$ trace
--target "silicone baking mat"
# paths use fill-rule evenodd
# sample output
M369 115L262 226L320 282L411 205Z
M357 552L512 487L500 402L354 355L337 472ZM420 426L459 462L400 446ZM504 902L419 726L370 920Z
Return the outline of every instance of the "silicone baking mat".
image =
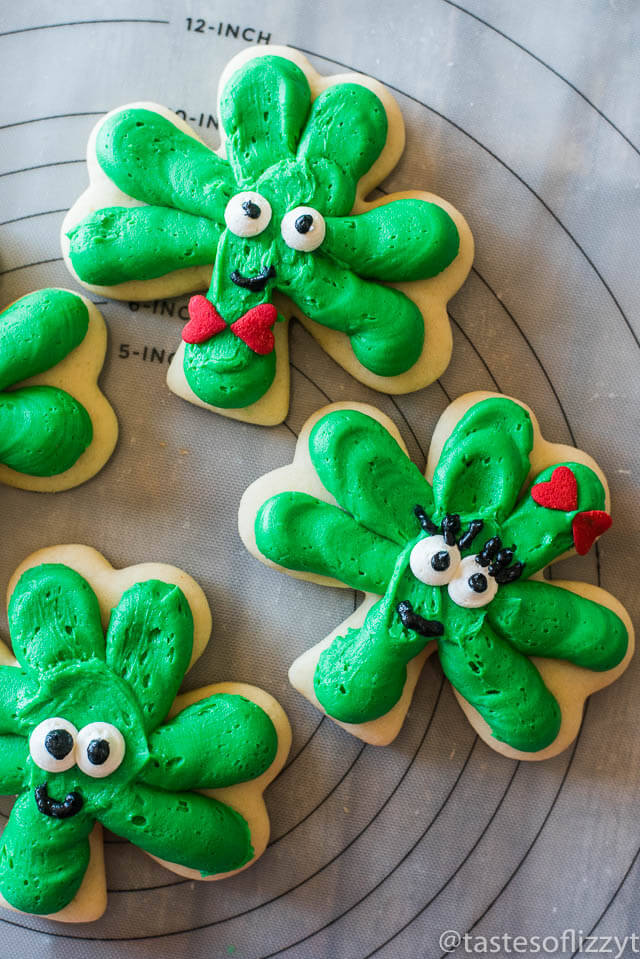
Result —
M630 0L539 0L535 5L496 0L349 1L123 0L43 3L1 4L0 271L2 303L45 285L74 286L60 259L58 233L63 214L87 183L84 148L95 119L115 105L147 98L181 111L209 143L217 144L216 87L222 67L247 43L288 43L303 49L320 72L363 71L391 86L405 115L408 149L384 189L426 188L450 200L467 216L478 244L474 269L450 308L456 350L442 380L416 394L392 399L361 387L332 362L298 323L291 326L292 405L284 425L266 430L219 417L179 400L165 387L167 357L179 342L186 298L142 306L101 302L111 335L102 383L120 418L120 445L104 471L80 489L51 496L1 489L0 583L30 551L61 541L95 545L117 566L158 559L185 568L204 586L214 611L214 636L206 652L186 680L190 687L230 678L258 683L280 699L292 720L295 738L289 765L267 794L273 829L270 848L254 868L223 883L199 884L179 878L113 835L106 839L109 909L100 922L72 927L0 910L0 954L15 959L136 959L140 957L338 959L459 956L490 950L489 937L502 937L492 954L512 954L516 935L526 937L529 954L585 955L594 950L586 936L622 938L640 932L640 734L637 659L621 680L589 701L576 745L545 764L523 764L496 755L475 737L434 660L428 662L402 734L388 749L367 747L322 717L287 685L286 668L297 655L328 632L354 608L355 594L301 583L263 567L244 551L235 529L239 496L254 478L292 459L296 435L307 416L328 401L351 399L376 403L395 420L417 462L423 466L432 428L450 399L472 389L502 390L532 405L548 438L576 444L595 455L611 482L615 525L592 556L564 563L561 573L601 584L638 612L640 277L640 6ZM447 929L469 938L446 940Z

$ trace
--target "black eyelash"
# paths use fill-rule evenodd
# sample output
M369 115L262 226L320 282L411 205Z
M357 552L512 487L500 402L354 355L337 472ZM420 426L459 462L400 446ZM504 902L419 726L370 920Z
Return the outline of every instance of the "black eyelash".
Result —
M457 535L460 531L461 526L460 517L458 514L446 514L441 524L443 538L448 546L454 546L457 542Z
M500 536L495 536L486 541L476 558L479 565L487 568L487 572L501 585L515 581L521 576L524 569L524 563L517 562L510 566L517 546L503 547ZM422 506L418 504L414 508L414 512L423 530L431 535L441 534L448 546L458 545L461 550L467 549L485 525L480 519L470 521L468 528L459 538L461 523L459 514L446 514L439 526L431 520ZM402 619L399 606L398 611Z
M500 538L501 537L495 536L486 541L480 553L475 557L480 566L486 567L490 565L502 546Z
M428 517L423 507L418 504L414 508L414 513L418 519L420 525L424 531L434 535L438 534L440 532L440 528Z
M488 573L493 576L497 583L503 585L514 581L521 576L524 568L524 563L516 562L513 566L509 566L514 556L516 546L503 547L499 536L495 536L486 542L482 550L476 557L477 562L484 567L488 567Z
M467 530L460 538L458 542L459 548L463 550L469 547L475 538L485 525L481 519L471 521Z
M502 585L512 582L520 578L524 569L524 563L519 561L512 566L497 571L494 576L496 582Z
M431 535L441 534L449 547L458 544L461 549L467 549L484 525L481 519L471 521L468 528L458 541L457 538L461 529L461 523L459 514L446 514L439 526L431 520L422 506L418 503L414 508L414 512L423 530Z

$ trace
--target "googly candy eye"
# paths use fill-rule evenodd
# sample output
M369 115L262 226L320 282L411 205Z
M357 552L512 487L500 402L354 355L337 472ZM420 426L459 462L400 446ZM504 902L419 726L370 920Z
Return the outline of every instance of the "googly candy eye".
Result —
M111 724L104 722L94 722L83 727L78 734L76 752L77 765L85 774L94 778L104 778L116 770L122 763L126 750L126 746L123 736L117 728Z
M266 229L272 219L272 209L268 200L259 193L252 191L244 191L233 196L227 204L224 215L225 222L229 230L234 234L241 237L250 237L258 235Z
M314 208L306 206L299 206L286 213L281 222L281 233L285 243L291 248L303 252L309 252L318 248L324 240L326 232L325 218Z
M31 757L38 767L49 772L62 772L71 768L76 763L76 747L78 731L74 725L61 717L52 717L39 723L32 732L29 739L29 749Z
M456 577L449 582L448 592L451 599L456 605L467 608L477 608L487 605L496 595L498 588L498 584L493 576L489 574L487 567L479 564L474 556L467 556L461 561Z
M410 555L409 562L411 570L416 577L425 584L433 586L440 586L448 584L455 575L460 564L460 551L456 545L448 545L442 535L435 535L419 540L414 546Z

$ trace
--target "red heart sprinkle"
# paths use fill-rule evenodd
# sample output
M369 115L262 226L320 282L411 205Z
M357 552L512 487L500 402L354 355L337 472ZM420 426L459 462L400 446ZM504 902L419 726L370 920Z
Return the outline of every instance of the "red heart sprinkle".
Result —
M204 343L226 328L226 324L212 303L204 295L197 295L190 298L188 309L190 319L182 331L182 338L184 342L192 344Z
M549 481L538 483L531 488L531 496L538 505L551 509L560 510L567 512L576 509L578 504L578 490L576 478L571 470L565 466L559 466L553 472Z
M271 328L277 319L277 311L274 305L269 303L264 303L252 308L231 325L231 330L254 352L259 355L266 355L273 351L275 344L274 336Z
M573 538L576 551L580 555L587 554L597 537L609 529L612 523L611 517L607 512L598 510L580 512L573 518L572 527Z

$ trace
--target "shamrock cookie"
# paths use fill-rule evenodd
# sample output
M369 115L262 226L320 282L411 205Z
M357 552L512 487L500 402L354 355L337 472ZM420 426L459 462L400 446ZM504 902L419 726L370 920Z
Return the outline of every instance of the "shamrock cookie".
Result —
M173 567L152 563L115 571L97 551L83 546L59 546L33 553L16 572L9 586L8 616L15 660L4 646L0 653L0 792L18 795L0 840L0 901L20 911L68 921L88 921L99 917L107 906L100 823L135 844L175 872L194 879L217 879L250 865L265 849L270 825L261 793L284 765L291 738L287 718L278 703L264 691L241 683L222 683L176 697L183 675L207 644L212 620L204 593L188 575Z
M185 399L235 418L266 425L282 422L288 410L289 384L287 322L295 314L333 359L364 384L386 393L405 393L425 387L441 374L450 360L452 339L445 305L466 278L473 256L473 240L463 217L445 201L424 192L395 193L369 203L364 199L394 168L404 148L404 124L397 104L381 83L357 74L323 77L295 50L271 47L268 51L248 50L231 60L221 79L219 106L222 146L213 153L176 114L152 103L131 104L109 113L92 132L88 148L89 188L69 212L62 227L62 249L72 274L90 290L120 299L140 301L208 288L208 294L191 297L188 321L167 378L170 388Z
M363 590L366 598L358 610L321 643L301 656L290 669L291 684L330 716L370 744L389 743L401 729L420 670L429 654L437 652L443 669L473 727L489 745L508 756L543 759L564 749L576 737L586 696L612 682L626 668L633 649L633 630L626 610L604 590L582 583L542 580L542 569L573 550L584 555L609 524L607 484L595 463L579 450L544 441L531 410L517 401L495 394L473 393L459 398L444 413L434 433L425 479L409 459L394 424L371 406L336 404L319 411L301 430L294 463L262 477L245 492L240 509L240 533L249 550L264 562L300 578Z
M0 314L0 482L23 489L47 492L63 490L80 484L95 475L111 456L117 439L118 425L114 411L98 388L97 381L106 351L106 328L100 312L89 300L67 290L44 289L21 297Z

